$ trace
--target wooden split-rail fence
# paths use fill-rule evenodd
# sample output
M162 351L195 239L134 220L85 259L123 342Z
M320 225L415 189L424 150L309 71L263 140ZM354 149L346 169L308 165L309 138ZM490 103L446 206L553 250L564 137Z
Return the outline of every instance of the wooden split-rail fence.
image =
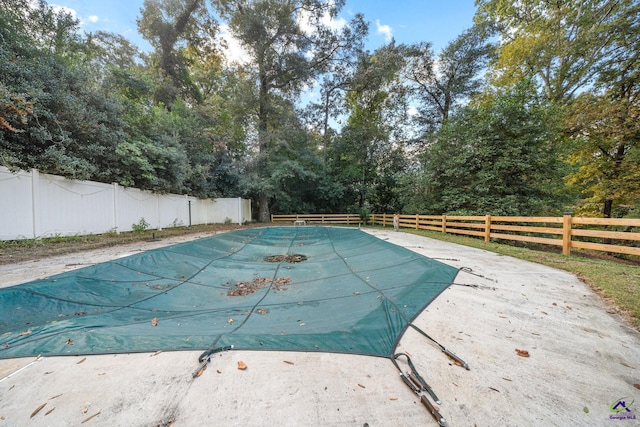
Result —
M398 215L398 227L428 230L479 237L486 243L493 239L499 239L560 246L564 255L570 255L572 249L583 249L640 256L640 219L627 219L576 217L568 213L560 217L541 217L495 216L489 215L477 216L429 215ZM360 225L364 222L358 214L290 214L286 215L271 215L272 223L281 222L295 224L335 224ZM370 214L366 224L393 226L393 214Z

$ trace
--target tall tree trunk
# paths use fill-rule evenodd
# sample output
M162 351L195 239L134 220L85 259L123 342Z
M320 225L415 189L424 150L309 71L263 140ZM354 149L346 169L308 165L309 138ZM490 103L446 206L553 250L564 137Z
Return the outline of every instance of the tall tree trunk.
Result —
M268 86L266 73L260 71L260 87L259 100L258 125L259 152L258 167L258 177L264 182L269 179L269 171L268 162L269 164L267 135L268 125L268 108L267 104L268 90ZM269 196L265 192L264 188L260 191L259 198L259 205L258 222L270 222Z
M611 218L612 209L613 201L612 199L607 199L604 201L603 214L604 218Z
M271 221L270 215L269 204L269 197L265 194L259 194L259 201L258 221L262 223L266 223Z

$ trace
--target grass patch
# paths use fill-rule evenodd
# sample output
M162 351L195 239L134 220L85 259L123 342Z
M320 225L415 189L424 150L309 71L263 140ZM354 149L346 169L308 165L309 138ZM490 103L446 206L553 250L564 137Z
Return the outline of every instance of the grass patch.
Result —
M609 257L603 254L574 250L570 256L564 256L559 253L535 250L492 242L486 244L480 239L425 230L416 230L406 229L402 231L434 239L490 251L496 253L541 264L571 272L598 293L620 314L636 328L640 330L640 267L635 263L627 262Z
M0 265L40 259L58 255L62 255L82 251L102 248L156 239L160 239L189 234L200 233L207 233L242 228L236 224L210 224L208 225L195 225L191 227L173 227L160 230L147 229L136 232L126 232L118 234L114 232L96 235L72 236L56 236L48 238L7 241L0 241Z

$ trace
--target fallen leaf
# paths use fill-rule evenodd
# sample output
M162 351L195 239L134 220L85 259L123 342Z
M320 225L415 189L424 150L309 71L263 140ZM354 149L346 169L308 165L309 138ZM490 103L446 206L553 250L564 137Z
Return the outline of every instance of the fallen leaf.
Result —
M286 360L283 361L283 362L288 364L290 365L294 365L294 362Z
M589 411L588 407L585 406L583 409L583 410L585 413L589 413Z
M239 370L243 370L247 369L247 365L242 361L238 361L237 366Z
M149 356L152 357L153 357L161 353L163 351L159 350L154 353Z
M570 310L572 310L572 307L568 305L565 307Z
M72 345L74 344L72 340L70 339L69 339L64 343L67 345Z
M500 392L498 389L491 387L488 388L492 390L494 391L499 392Z
M360 384L357 385L362 388L366 388L364 385Z
M29 335L33 332L31 330L27 330L27 331L22 332L18 335L23 336Z
M505 377L503 377L501 378L507 381L511 381L513 380Z
M200 377L207 368L207 365L205 364L203 364L199 370L193 375L193 379L194 378Z
M55 407L51 409L45 413L45 416L49 415L51 413L55 410Z
M88 408L86 407L82 409L82 413L86 414L88 412Z
M220 374L221 374L221 371L220 370L216 370L217 373Z
M634 386L635 388L640 390L640 384L634 384Z
M394 401L397 400L399 399L397 397L392 397L388 399Z
M234 320L232 318L228 318L227 322L230 324L232 324Z
M158 322L158 319L157 318L153 318L151 322L152 326L155 326L153 327L157 326Z
M46 403L45 403L41 405L36 409L34 410L30 416L30 418L32 418L41 410L46 406Z
M63 395L61 394L57 394L59 395L56 395L50 398L49 400L52 400L57 398Z
M98 412L88 417L81 422L81 424L82 424L90 420L95 417L101 413L99 410Z
M516 352L518 356L524 357L528 357L530 356L528 351L526 350L515 349Z
M84 358L77 362L77 364L80 364L86 361L86 357L84 357Z

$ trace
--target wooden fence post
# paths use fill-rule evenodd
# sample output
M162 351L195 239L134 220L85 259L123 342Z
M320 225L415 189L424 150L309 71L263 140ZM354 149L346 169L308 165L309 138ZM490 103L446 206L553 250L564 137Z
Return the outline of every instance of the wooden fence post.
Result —
M489 243L491 230L491 216L492 215L488 214L485 217L485 225L484 238L484 242L485 244Z
M563 218L562 251L563 255L568 256L571 252L571 228L572 220L571 213L567 212L568 213L564 213Z
M442 217L442 233L445 233L446 235L446 214L443 214Z
M419 229L419 214L416 214L415 217L415 228L416 230Z

